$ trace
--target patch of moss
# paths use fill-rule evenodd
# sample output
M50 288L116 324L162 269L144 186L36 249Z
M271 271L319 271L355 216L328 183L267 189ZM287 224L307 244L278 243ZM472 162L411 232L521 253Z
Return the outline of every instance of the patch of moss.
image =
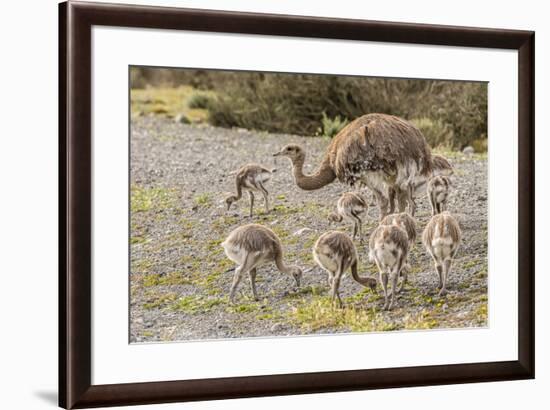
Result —
M146 212L153 210L157 212L168 209L173 207L175 199L174 190L160 187L141 187L137 185L131 185L131 213Z
M140 259L136 260L132 260L131 263L131 273L134 274L145 273L149 273L153 265L151 261L147 259Z
M241 303L243 304L239 304L229 305L226 309L226 311L234 313L249 313L256 312L260 310L260 305L257 303Z
M179 87L149 87L145 89L131 89L130 93L132 117L134 117L146 114L151 114L166 117L176 117L179 115L183 115L194 123L200 123L205 122L208 118L208 112L203 100L197 105L196 101L191 103L197 94L204 95L208 97L215 96L212 91L198 93L192 86L181 86Z
M238 218L233 216L221 216L215 220L211 223L210 227L218 233L224 233L228 232L230 228L234 225L238 223Z
M398 329L398 324L386 319L382 313L378 312L375 308L365 309L364 307L358 308L351 306L347 306L340 308L334 306L328 297L315 297L308 301L301 302L297 307L292 308L288 318L290 322L300 326L303 330L312 331L335 328L349 330L353 332L389 331Z
M224 303L224 300L219 298L209 298L198 295L189 295L181 297L174 302L170 307L173 310L180 311L193 314L198 313L204 313L209 311L216 306Z
M130 242L132 245L136 244L140 244L146 242L146 238L142 236L133 236L130 238Z
M273 207L272 211L273 215L282 216L288 215L295 214L299 212L299 209L281 204L278 204Z
M149 295L147 302L143 304L143 308L148 310L165 307L169 304L173 302L177 298L177 294L173 293L167 293L169 294L158 295L160 296L154 295Z
M144 287L162 286L179 285L184 285L191 284L191 281L180 272L171 272L167 274L151 274L145 275L142 282Z
M403 319L403 328L408 330L429 329L434 328L438 326L438 322L434 316L433 317L433 312L426 309L425 309L417 313L411 314L406 314Z
M306 295L318 296L325 293L328 289L327 287L315 285L311 285L309 286L305 286L293 291L288 293L284 298L289 299L301 298Z
M203 194L196 195L194 198L194 202L196 205L203 206L210 206L211 204L211 197L209 193L201 193Z

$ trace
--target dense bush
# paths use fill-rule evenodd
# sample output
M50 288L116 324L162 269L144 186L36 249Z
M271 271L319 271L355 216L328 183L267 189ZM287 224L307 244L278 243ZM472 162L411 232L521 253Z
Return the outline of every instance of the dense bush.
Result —
M189 84L196 88L215 91L216 97L202 103L209 109L209 121L215 125L227 127L238 127L276 132L310 135L320 134L332 136L348 122L366 113L377 112L392 114L411 120L419 126L431 145L460 149L478 140L487 140L487 83L429 80L390 79L344 76L214 71L200 70L135 69L136 73L131 76L132 84L174 85Z
M325 112L323 112L323 116L321 121L322 125L318 130L318 134L331 138L338 134L349 122L347 119L343 119L338 115L332 119L327 116Z
M193 93L187 102L188 107L194 109L204 109L208 108L210 100L210 98L208 95L201 93Z
M450 125L438 119L434 120L427 118L422 118L418 119L412 119L411 122L417 126L425 137L432 147L453 148L455 141L454 136L454 132Z

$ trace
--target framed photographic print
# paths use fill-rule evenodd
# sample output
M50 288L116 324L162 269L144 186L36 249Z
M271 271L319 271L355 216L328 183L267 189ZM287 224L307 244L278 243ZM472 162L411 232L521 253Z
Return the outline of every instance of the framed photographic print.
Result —
M534 378L534 32L77 2L60 4L60 303L60 406L76 408Z

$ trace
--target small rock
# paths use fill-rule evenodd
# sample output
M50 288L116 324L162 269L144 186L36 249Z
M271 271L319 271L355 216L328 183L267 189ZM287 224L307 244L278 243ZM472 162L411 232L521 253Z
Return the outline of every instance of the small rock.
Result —
M301 229L300 229L292 234L295 236L299 236L304 234L305 233L310 232L313 230L310 228L305 227Z
M466 146L463 150L463 154L468 155L473 155L475 152L474 148L471 146Z
M281 323L277 323L273 325L270 330L275 333L281 331L283 329L283 325Z

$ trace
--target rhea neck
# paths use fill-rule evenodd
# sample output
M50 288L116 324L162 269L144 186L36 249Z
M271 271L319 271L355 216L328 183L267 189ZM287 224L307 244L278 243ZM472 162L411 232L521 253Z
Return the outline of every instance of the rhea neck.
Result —
M301 155L291 159L293 166L293 173L296 184L298 187L304 190L314 190L319 189L333 181L337 177L329 163L328 159L326 157L314 173L310 175L305 175L303 172L303 168L305 161L305 155Z

